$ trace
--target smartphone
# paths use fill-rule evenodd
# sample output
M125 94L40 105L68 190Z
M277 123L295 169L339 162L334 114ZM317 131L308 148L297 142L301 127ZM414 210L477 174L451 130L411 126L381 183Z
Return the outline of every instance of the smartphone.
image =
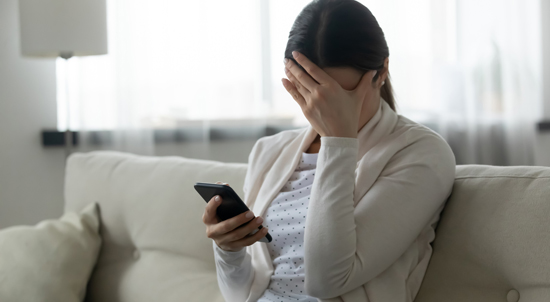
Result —
M220 195L222 199L222 203L217 207L217 214L221 221L226 220L250 210L233 189L229 186L220 184L197 182L194 186L195 189L207 203L216 195ZM272 241L272 236L268 233L258 241L267 243ZM264 227L261 225L248 235L253 235ZM248 222L238 227L239 228L248 224Z

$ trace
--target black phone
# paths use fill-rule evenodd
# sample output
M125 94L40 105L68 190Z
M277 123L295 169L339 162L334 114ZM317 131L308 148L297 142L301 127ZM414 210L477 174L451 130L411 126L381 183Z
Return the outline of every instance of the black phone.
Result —
M250 210L247 206L230 186L220 184L197 182L194 186L195 189L207 203L216 195L220 195L222 198L222 202L218 207L216 211L219 218L223 221ZM268 233L258 241L267 243L272 241L272 236ZM253 235L264 227L261 225L248 235ZM238 227L239 228L248 224L248 222Z

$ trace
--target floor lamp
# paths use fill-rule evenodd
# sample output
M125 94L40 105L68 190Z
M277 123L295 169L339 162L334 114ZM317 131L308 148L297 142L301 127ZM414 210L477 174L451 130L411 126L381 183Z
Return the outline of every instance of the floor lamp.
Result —
M73 143L70 122L70 101L68 85L69 75L69 59L74 56L102 55L107 54L107 29L106 0L19 0L19 7L21 54L27 57L63 58L65 67L65 85L66 115L67 121L65 133L65 143L66 157L70 155Z

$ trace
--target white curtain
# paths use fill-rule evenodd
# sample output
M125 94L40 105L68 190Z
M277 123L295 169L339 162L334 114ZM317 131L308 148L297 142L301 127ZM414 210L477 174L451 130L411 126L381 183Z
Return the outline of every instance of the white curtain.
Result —
M207 1L147 0L108 0L109 56L72 58L69 87L72 101L71 126L82 131L85 137L81 149L112 149L144 154L155 154L153 128L177 129L199 127L205 152L209 152L211 127L236 123L243 125L264 126L269 123L299 126L308 124L298 106L283 88L280 79L284 77L282 60L290 28L298 13L311 1L299 0L211 0ZM385 34L390 50L390 69L399 113L434 129L448 141L456 155L458 164L532 165L536 121L542 116L540 5L538 0L359 0L374 13Z
M533 165L536 123L542 117L540 6L539 0L402 0L368 1L360 1L371 9L385 32L390 50L390 68L396 93L399 113L428 126L440 133L451 145L459 164L524 165Z
M106 149L149 155L155 154L155 130L171 130L183 128L195 128L193 141L203 142L203 154L209 152L210 128L216 125L226 125L236 121L256 126L266 123L269 101L262 98L262 71L261 44L258 12L260 8L256 0L217 1L131 0L107 0L108 14L109 54L104 56L70 58L69 83L71 106L71 127L80 132L79 151ZM63 79L63 62L58 63L58 78ZM64 101L61 94L59 116L64 114ZM64 129L65 118L60 118L59 128ZM62 80L57 82L59 91L64 91Z

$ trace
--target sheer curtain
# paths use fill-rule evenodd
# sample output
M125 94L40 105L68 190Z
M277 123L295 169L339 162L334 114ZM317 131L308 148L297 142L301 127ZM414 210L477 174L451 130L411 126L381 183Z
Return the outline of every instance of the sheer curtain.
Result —
M204 152L208 152L212 125L240 121L254 126L265 124L269 102L262 97L262 69L260 24L258 13L260 9L258 1L252 0L220 1L128 0L108 0L109 55L70 59L71 126L80 131L79 151L106 149L149 155L155 154L155 130L194 129L194 140L202 141ZM58 81L58 90L63 91L63 81ZM58 67L60 78L63 70ZM60 117L60 129L64 126Z
M211 0L207 1L147 0L108 0L109 56L71 58L70 81L72 126L84 133L81 150L112 149L143 154L155 154L154 129L197 129L205 152L209 153L212 127L236 124L250 128L276 124L300 127L308 125L299 107L283 88L280 80L284 76L282 60L290 28L298 14L310 1L298 0ZM459 164L532 165L535 124L541 116L542 101L539 0L358 0L373 12L385 33L390 50L390 71L395 89L398 112L437 131L450 143Z
M540 4L538 0L400 0L370 1L362 0L377 18L386 35L390 50L390 69L394 82L399 113L425 124L441 134L450 143L459 164L532 165L535 141L535 126L541 115L542 102L541 89L541 63Z

